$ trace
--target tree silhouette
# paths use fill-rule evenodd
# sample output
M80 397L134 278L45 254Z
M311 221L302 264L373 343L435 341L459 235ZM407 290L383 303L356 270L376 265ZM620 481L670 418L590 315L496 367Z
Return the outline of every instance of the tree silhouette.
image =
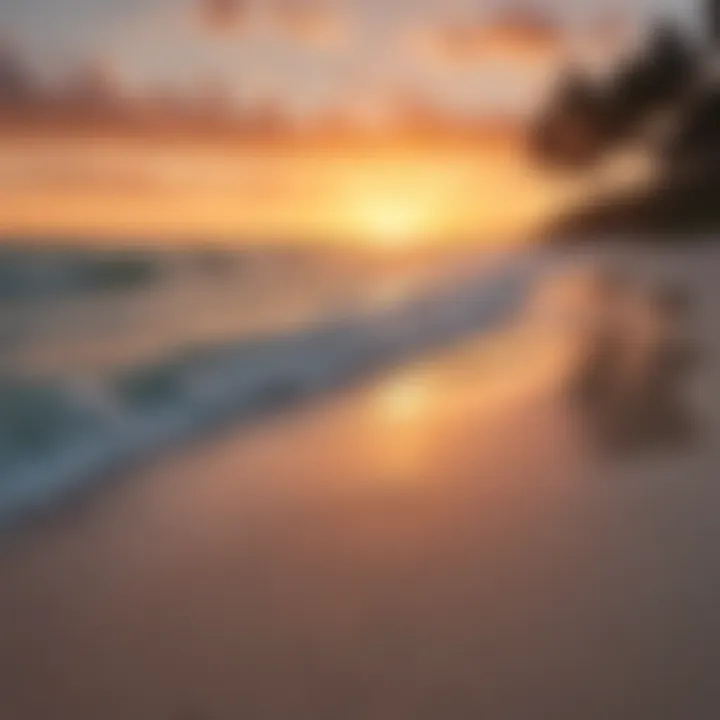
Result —
M681 114L701 75L699 54L672 26L659 26L653 33L647 46L633 58L621 64L606 82L598 82L573 72L567 75L533 129L531 143L534 155L545 164L567 167L587 167L602 159L620 143L646 140L644 134L655 114L670 110Z
M574 167L584 167L596 161L603 152L608 131L605 101L601 92L589 79L575 73L571 73L562 79L547 107L532 130L530 141L532 154L544 164Z
M558 239L611 233L670 236L689 231L706 232L720 227L720 81L717 70L717 46L720 39L720 0L709 0L708 9L711 38L708 44L691 40L671 25L660 25L652 32L643 48L629 59L619 63L604 81L569 72L532 128L530 145L533 156L546 167L576 170L592 169L621 147L641 147L654 155L658 172L650 183L632 193L622 192L589 203L554 221L542 233Z

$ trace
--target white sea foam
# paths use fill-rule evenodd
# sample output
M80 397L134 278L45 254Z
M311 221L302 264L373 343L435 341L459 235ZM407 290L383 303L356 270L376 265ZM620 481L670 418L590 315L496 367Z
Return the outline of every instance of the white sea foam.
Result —
M543 267L539 255L507 256L492 265L452 274L407 294L311 324L300 329L202 347L174 354L158 362L137 364L98 380L45 382L37 384L7 379L0 386L5 411L0 409L0 519L40 506L159 450L225 422L243 420L305 400L472 334L492 330L512 317Z

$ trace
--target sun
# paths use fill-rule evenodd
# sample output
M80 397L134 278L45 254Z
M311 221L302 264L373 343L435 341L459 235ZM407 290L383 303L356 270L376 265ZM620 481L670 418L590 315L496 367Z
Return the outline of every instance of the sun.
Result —
M416 235L422 231L422 221L421 216L417 209L405 203L390 200L386 200L372 205L367 208L365 221L368 232L379 244L396 245L408 245Z
M355 204L353 224L358 235L366 241L385 249L405 248L418 243L428 234L429 226L426 208L414 198L405 198L396 196L382 197L369 196Z
M447 195L444 180L405 159L392 158L370 160L358 168L339 198L338 210L343 220L349 224L356 239L364 243L374 245L381 249L403 249L413 248L428 242L435 236L441 234L446 217Z

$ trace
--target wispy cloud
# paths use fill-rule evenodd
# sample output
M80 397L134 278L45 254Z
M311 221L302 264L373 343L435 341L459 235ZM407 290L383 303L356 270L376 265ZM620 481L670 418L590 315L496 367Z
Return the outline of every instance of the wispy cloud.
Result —
M354 34L353 21L347 8L329 0L198 0L194 17L201 30L215 38L246 36L281 42L289 46L295 45L315 50L336 50L347 46Z
M455 67L469 66L490 59L505 59L524 63L554 60L563 54L567 46L567 39L562 29L556 24L542 16L525 12L507 13L492 20L449 24L429 25L412 29L406 38L411 52L427 61Z
M202 28L212 33L223 34L232 33L242 29L247 25L251 11L246 0L200 0L197 7L197 18Z
M353 19L346 8L342 9L336 3L305 0L281 0L273 7L271 20L277 33L289 41L319 50L331 50L348 46L355 33Z

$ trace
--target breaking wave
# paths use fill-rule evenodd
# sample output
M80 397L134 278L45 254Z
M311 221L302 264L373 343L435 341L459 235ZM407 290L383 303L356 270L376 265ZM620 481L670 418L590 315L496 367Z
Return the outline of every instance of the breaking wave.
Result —
M157 362L132 366L99 381L24 382L16 377L0 377L0 520L52 502L57 498L144 457L225 422L243 420L314 397L473 334L492 330L508 321L518 309L542 265L537 255L508 256L491 267L469 270L402 297L319 321L302 329L187 350Z

